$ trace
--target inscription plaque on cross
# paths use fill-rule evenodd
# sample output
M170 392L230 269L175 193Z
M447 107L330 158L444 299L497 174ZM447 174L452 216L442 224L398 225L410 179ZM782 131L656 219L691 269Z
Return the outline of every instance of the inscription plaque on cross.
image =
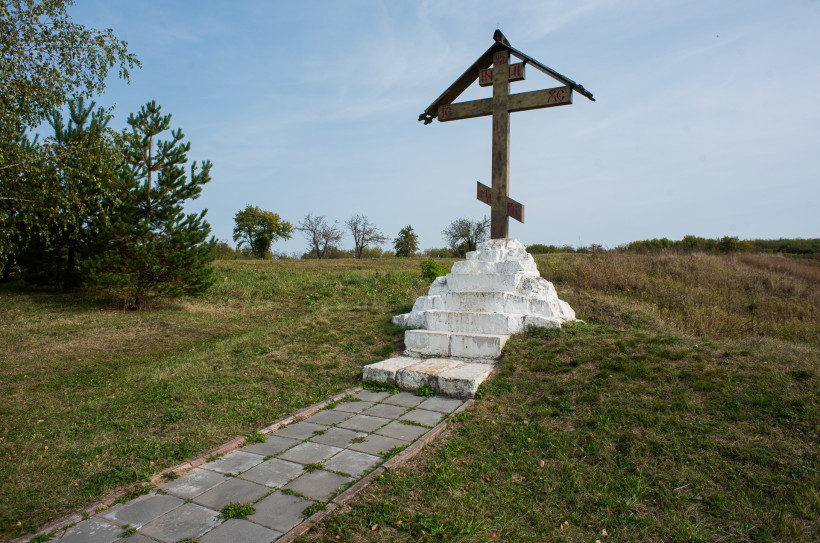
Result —
M442 122L492 115L492 155L491 188L477 182L477 199L491 206L491 239L509 237L509 216L523 223L524 219L524 206L509 197L510 113L571 104L573 89L593 101L592 94L581 86L512 47L500 31L496 30L494 36L495 43L444 93L419 116L419 120L428 125L436 117ZM559 87L510 95L510 82L524 80L526 63L564 84ZM480 86L493 86L493 98L456 103L451 103L478 78ZM510 54L523 61L515 64L510 64Z

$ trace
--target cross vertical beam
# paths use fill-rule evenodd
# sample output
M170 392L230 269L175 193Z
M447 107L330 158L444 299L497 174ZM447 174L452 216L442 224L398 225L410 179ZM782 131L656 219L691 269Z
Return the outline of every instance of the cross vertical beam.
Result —
M510 132L509 117L509 76L507 67L509 62L509 52L507 49L493 53L493 95L492 102L493 106L492 121L492 174L491 229L491 239L507 238L508 234L508 218L505 207L509 197L509 136Z

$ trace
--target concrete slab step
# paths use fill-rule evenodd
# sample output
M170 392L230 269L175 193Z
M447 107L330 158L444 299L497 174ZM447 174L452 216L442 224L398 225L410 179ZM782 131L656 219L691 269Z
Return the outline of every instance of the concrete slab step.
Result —
M463 333L493 335L508 335L521 332L523 328L524 314L513 314L486 312L446 310L432 310L425 312L426 330Z
M405 334L405 344L408 352L424 356L451 357L490 360L499 358L504 345L510 336L505 334L487 334L465 333L423 330L407 330Z
M520 283L525 276L518 274L498 274L494 273L482 274L471 274L451 273L446 276L449 290L458 292L471 291L494 292L507 292L514 293L518 292Z
M437 393L458 398L473 397L479 386L492 372L494 364L442 358L421 359L409 357L397 357L364 366L364 380L394 384L405 390L415 391L425 385Z
M448 292L443 295L433 296L423 296L418 298L412 311L440 310L471 311L495 313L528 314L532 313L541 314L547 305L543 300L532 300L520 294L501 292L466 291L468 292Z

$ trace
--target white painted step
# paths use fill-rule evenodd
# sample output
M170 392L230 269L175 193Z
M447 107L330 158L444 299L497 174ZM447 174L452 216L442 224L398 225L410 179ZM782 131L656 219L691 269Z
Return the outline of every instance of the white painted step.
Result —
M482 359L496 359L500 357L503 347L510 335L504 334L490 334L464 333L424 330L407 330L405 334L405 345L408 352L423 356L452 357Z
M431 300L430 307L420 307L419 310L439 310L444 309L458 311L471 311L495 313L520 314L544 314L551 309L546 301L533 299L529 299L523 295L505 292L467 291L469 292L448 292L444 297L438 297L438 307L433 307L437 303ZM419 304L424 305L425 301Z
M424 329L432 331L454 332L461 333L507 335L523 331L524 315L520 314L512 314L466 311L432 310L425 312L425 324Z
M464 274L452 272L446 276L447 284L449 290L458 292L471 291L498 292L509 292L514 293L518 291L519 285L525 276L518 274L498 274L494 273L482 274Z
M442 358L421 359L406 357L396 357L365 366L363 376L364 381L374 381L383 383L394 384L405 390L416 391L424 384L437 393L453 397L474 397L478 387L492 372L494 365L490 363L480 363Z

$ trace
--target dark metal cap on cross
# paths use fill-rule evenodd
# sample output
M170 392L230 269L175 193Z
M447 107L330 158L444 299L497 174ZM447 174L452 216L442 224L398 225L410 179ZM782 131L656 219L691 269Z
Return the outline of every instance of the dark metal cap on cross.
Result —
M435 101L419 116L419 121L429 124L436 118L443 122L492 115L492 187L487 187L479 182L477 188L477 198L491 206L491 239L508 237L508 218L512 217L523 223L524 206L509 198L509 114L513 112L572 104L573 90L593 101L593 95L583 87L511 46L501 31L497 29L493 34L494 44ZM524 80L527 64L562 83L561 87L509 95L509 82ZM453 103L477 78L480 86L493 86L493 98ZM520 59L521 63L509 64L510 55Z

